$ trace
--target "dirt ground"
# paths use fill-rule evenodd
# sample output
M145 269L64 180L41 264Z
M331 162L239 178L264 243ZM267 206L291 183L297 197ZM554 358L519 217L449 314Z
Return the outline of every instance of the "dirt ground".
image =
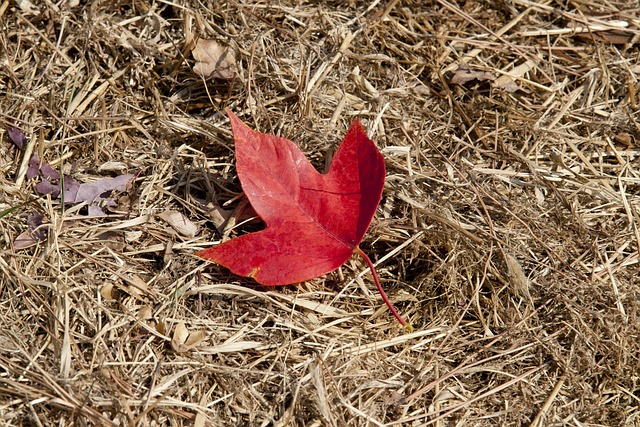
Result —
M577 426L640 426L640 96L640 8L636 0L342 1L162 0L70 1L3 0L0 11L0 424L11 426ZM234 144L225 108L232 110L253 129L293 139L321 171L356 117L385 156L387 172L382 201L360 247L375 261L383 286L399 312L415 326L410 334L388 312L362 259L354 256L337 271L296 286L266 288L195 256L195 252L262 227L248 217L235 168ZM204 40L213 40L213 75L194 59L193 51ZM112 184L99 198L63 196L73 185L91 190Z

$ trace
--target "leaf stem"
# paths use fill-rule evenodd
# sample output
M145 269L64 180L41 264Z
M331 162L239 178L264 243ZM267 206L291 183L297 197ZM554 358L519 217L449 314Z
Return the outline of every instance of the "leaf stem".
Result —
M398 321L408 332L412 332L413 328L411 324L407 323L400 315L396 310L387 296L380 283L379 278L376 271L374 266L370 258L357 246L355 248L355 252L359 254L363 258L367 264L370 270L377 288L383 300L393 315Z

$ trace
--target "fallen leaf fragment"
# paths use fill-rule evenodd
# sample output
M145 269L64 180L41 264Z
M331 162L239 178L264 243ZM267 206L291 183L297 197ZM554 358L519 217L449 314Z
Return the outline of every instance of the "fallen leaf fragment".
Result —
M80 183L67 175L61 176L59 172L47 163L40 161L36 155L32 155L29 161L29 165L25 176L30 180L39 176L42 179L36 185L36 190L41 194L50 194L53 198L64 199L64 204L70 204L87 203L88 207L88 216L104 215L101 205L114 206L115 201L107 199L113 191L126 191L129 184L136 176L129 173L110 178L104 178L88 183ZM64 187L64 192L61 194L61 187Z
M179 353L186 352L194 348L204 340L205 336L205 332L201 330L190 333L184 323L179 322L174 330L173 336L171 342L173 350Z
M189 237L194 237L198 230L197 226L181 213L177 211L173 210L169 210L158 214L158 217L166 222L177 232L184 236Z
M38 193L46 195L49 194L54 198L58 198L60 191L60 186L52 184L48 179L44 179L36 184L36 189Z
M136 274L132 274L128 276L123 276L126 280L126 285L123 286L123 289L131 296L139 300L144 300L145 295L149 294L149 286L141 277Z
M60 173L50 165L46 162L42 162L38 159L37 155L33 154L29 160L28 167L26 172L26 176L29 180L40 176L45 179L54 181L58 181L60 178ZM72 179L65 175L65 179L70 180Z
M27 225L33 230L34 230L42 225L44 218L45 217L36 210L33 210L31 214L27 217ZM43 234L38 237L43 239L43 235L47 233L41 233Z
M507 254L505 259L508 269L508 274L511 280L511 286L510 291L515 295L525 299L528 301L533 301L529 290L530 286L529 280L525 274L519 262L514 256Z
M46 239L48 231L48 226L42 226L44 218L37 210L34 210L27 218L27 223L28 229L21 233L14 241L13 246L14 250L19 250L31 247Z
M93 205L89 205L87 208L87 215L88 217L92 217L104 215L104 212L100 206Z
M194 73L204 78L231 79L237 74L237 67L235 57L232 51L226 47L223 47L214 40L202 39L201 37L197 42L195 47L192 52L194 58L197 62L192 69Z
M489 72L473 69L466 67L460 67L454 74L451 80L451 83L461 85L463 85L471 81L490 81L495 80L495 76Z
M174 350L178 351L179 346L183 345L189 335L188 329L186 327L184 323L180 322L176 326L174 330L172 339L171 343Z
M65 203L76 204L82 202L86 202L89 204L97 203L109 196L112 191L125 191L129 183L135 176L131 174L126 174L115 177L99 179L90 183L83 183L78 185L68 186L65 179L64 198Z
M502 70L504 74L497 78L492 84L492 86L507 91L505 92L514 93L518 91L528 92L526 90L516 83L517 79L523 77L533 69L536 67L536 63L532 60L526 60L526 61L510 69L506 69Z
M9 127L7 131L11 140L18 149L22 149L26 144L27 143L27 139L23 132L19 129L14 127Z
M159 319L157 324L156 327L156 331L160 334L164 336L166 335L167 328L166 323L167 322L163 319Z
M151 306L147 305L144 305L139 309L137 314L137 318L141 320L148 320L153 318L153 312Z
M40 11L31 1L27 0L16 0L16 3L21 10L25 15L36 15L40 14Z
M33 237L30 231L26 230L20 234L16 237L13 243L13 250L22 250L34 246L39 243L39 240Z
M128 243L134 243L138 241L142 237L143 233L141 230L128 230L130 231L125 231L124 236L125 241Z
M256 212L266 224L265 230L241 236L200 252L199 256L213 261L228 268L236 274L252 278L263 285L276 286L297 283L321 276L337 269L356 252L363 257L370 267L379 292L393 314L408 330L412 329L397 313L383 291L370 259L358 247L374 215L381 198L385 175L385 164L383 158L358 121L354 122L334 156L328 172L322 175L313 167L296 144L287 139L254 131L228 110L235 142L237 172L244 192Z
M108 161L99 166L98 169L99 172L119 172L123 171L127 169L127 165L126 164L122 162Z
M58 171L56 171L53 167L46 163L42 163L40 166L40 173L44 178L54 180L58 180L60 179L60 175Z
M100 294L103 299L107 301L114 301L116 300L117 290L113 283L106 283L106 284L100 287Z
M208 203L205 207L209 216L209 218L214 225L218 231L222 231L229 218L233 212L233 210L225 210L220 206L216 204L212 203Z
M624 132L622 132L615 135L614 139L614 143L623 145L624 149L628 149L633 148L634 145L633 138L630 133Z
M606 22L598 19L598 21L594 20L595 17L587 17L587 25L577 23L572 21L568 27L576 37L591 42L595 41L613 44L625 44L631 42L634 36L633 31L628 31L629 22L622 20L614 20Z

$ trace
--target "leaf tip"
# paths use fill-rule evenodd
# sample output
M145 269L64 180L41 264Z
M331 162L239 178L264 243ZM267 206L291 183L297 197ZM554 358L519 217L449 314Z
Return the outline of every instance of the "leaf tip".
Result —
M353 132L359 133L363 134L368 137L364 129L360 120L356 118L351 124L350 128L348 132L348 133Z
M211 262L217 263L217 258L215 255L215 250L217 246L212 246L214 247L207 248L199 251L194 254L196 256Z
M226 107L224 110L228 117L229 117L230 121L233 125L234 122L240 121L240 120L237 116L231 109L230 107Z

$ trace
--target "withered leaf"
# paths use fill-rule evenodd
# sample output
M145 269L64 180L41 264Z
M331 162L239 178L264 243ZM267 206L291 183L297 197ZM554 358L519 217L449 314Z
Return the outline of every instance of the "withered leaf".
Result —
M451 83L461 85L463 85L471 81L487 81L487 80L491 81L495 79L494 75L486 71L477 70L466 67L460 67L455 73L451 80Z
M115 177L99 179L90 183L83 183L76 186L68 186L65 179L64 198L65 203L70 203L74 204L82 202L86 202L90 204L99 202L105 198L113 191L125 191L129 182L135 177L131 174L126 174Z
M14 244L13 246L14 250L18 250L25 249L45 240L49 229L48 226L42 226L44 218L36 209L27 218L27 223L28 229L23 232L14 240Z
M173 210L169 210L158 214L158 217L166 222L177 232L184 236L189 237L194 237L198 230L197 226L184 215L177 211Z
M237 70L236 60L233 52L229 49L218 44L215 40L199 39L195 47L192 52L194 58L197 62L193 68L194 73L204 78L231 79L236 76Z
M21 149L26 145L27 141L27 139L23 132L19 129L14 127L9 127L7 131L9 136L11 140L16 146L17 148Z
M181 322L176 325L171 342L171 345L174 351L181 353L186 352L194 348L204 340L205 336L205 332L201 330L190 333L184 323Z

